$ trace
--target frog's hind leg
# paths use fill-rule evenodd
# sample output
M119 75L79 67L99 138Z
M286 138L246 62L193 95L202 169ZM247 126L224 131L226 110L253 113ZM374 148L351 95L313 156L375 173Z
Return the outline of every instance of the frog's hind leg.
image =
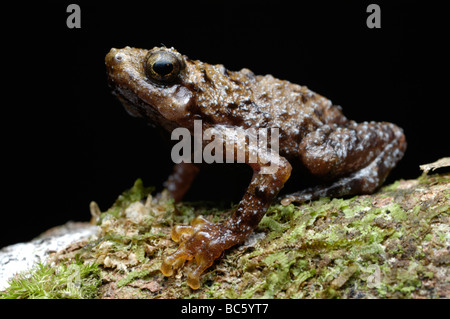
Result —
M334 182L309 188L286 196L281 201L284 206L292 202L300 203L322 197L338 197L357 194L372 193L382 184L391 170L402 157L406 148L406 142L402 129L390 123L364 123L358 124L351 122L348 126L339 128L330 126L321 129L312 133L302 141L302 161L305 166L313 175L331 178Z

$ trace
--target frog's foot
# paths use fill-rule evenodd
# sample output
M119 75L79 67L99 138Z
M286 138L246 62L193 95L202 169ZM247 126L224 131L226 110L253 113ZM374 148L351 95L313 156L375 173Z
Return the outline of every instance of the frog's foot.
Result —
M223 251L238 243L238 236L234 236L232 231L223 224L217 224L209 222L200 215L192 221L190 226L175 226L170 233L173 240L180 243L178 250L172 255L165 257L161 267L161 272L166 276L172 276L177 269L182 267L185 261L189 261L188 266L187 284L193 289L198 289L200 286L199 278L202 273L213 264L214 260L220 257Z

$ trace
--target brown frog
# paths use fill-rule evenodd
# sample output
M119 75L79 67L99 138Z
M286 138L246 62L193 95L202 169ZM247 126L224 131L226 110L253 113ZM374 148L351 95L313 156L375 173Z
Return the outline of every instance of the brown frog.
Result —
M333 105L331 101L303 86L277 79L270 75L256 75L246 68L236 72L227 70L223 65L213 65L189 59L172 48L158 47L149 50L126 47L122 49L113 49L106 55L106 64L109 81L114 93L132 115L144 118L170 132L176 128L183 127L194 133L194 120L202 120L203 129L209 128L220 132L227 128L233 128L234 132L251 128L279 128L279 151L275 153L237 141L234 146L223 145L246 151L245 161L253 170L251 181L234 214L222 223L212 223L201 217L194 219L190 225L174 227L171 233L172 240L180 243L178 250L164 259L161 270L164 275L170 276L188 260L190 269L187 276L187 284L194 289L200 288L199 276L227 249L244 241L257 226L267 209L290 176L292 168L299 168L302 172L318 178L321 183L287 196L280 202L285 205L294 202L299 203L325 196L337 197L348 195L374 192L383 182L390 171L402 157L406 148L406 142L402 129L393 124L385 122L371 122L357 123L346 118L340 106ZM176 165L166 185L175 200L179 201L189 188L199 169L197 165L186 161ZM261 172L272 163L276 163L278 170L269 174ZM256 162L248 160L252 151L258 154Z

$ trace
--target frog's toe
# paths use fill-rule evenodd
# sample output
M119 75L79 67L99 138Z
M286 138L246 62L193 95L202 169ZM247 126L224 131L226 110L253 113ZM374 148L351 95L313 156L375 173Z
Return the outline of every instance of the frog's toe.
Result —
M192 226L188 226L178 225L179 226L174 226L171 231L171 238L176 242L185 241L187 237L188 237L192 236L195 230L194 229Z
M312 188L309 188L309 189L295 193L288 195L283 198L280 198L280 203L284 206L286 206L292 203L295 203L300 204L305 202L311 200L315 199L315 194Z
M284 206L287 206L293 202L293 198L290 196L288 196L286 197L282 199L281 199L280 203Z
M201 253L196 256L195 260L190 261L190 269L187 276L187 284L193 289L198 289L200 286L200 277L203 272L213 264L215 258L207 253Z
M207 221L203 216L197 216L192 220L190 225L188 226L179 225L172 228L171 235L172 240L176 242L184 242L190 237L198 230L199 230L199 226L197 225L203 225L201 224L209 223L208 219Z
M162 273L166 276L172 276L177 269L181 267L188 258L183 250L177 250L175 253L165 258L164 259L160 269Z

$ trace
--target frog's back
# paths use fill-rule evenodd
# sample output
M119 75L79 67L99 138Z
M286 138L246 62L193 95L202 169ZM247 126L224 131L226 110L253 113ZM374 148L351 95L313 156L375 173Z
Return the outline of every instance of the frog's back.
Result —
M239 71L229 71L221 65L212 65L198 61L189 60L190 74L197 74L192 79L191 83L197 96L194 112L200 113L212 123L239 126L246 128L279 128L282 135L298 142L308 133L327 123L341 123L346 121L339 106L332 105L331 101L303 86L275 78L271 75L255 75L250 70L245 68Z
M256 76L257 82L255 86L255 99L259 108L271 114L271 119L270 127L279 127L283 133L296 138L298 142L307 134L326 124L333 123L341 124L348 121L343 115L339 106L333 105L331 101L320 95L310 90L305 86L298 85L285 80L275 79L272 75Z

